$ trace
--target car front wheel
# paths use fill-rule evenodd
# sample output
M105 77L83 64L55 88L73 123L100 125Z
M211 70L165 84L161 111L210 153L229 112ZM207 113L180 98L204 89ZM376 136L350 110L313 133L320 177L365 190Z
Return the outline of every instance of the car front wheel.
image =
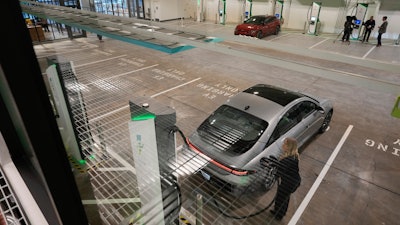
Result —
M322 133L326 132L328 130L332 116L333 112L331 111L329 111L325 117L323 122L320 128L319 132Z
M274 33L276 35L278 35L280 31L280 27L278 26L277 26Z
M262 39L263 37L262 31L258 31L257 34L257 36L255 36L259 39Z

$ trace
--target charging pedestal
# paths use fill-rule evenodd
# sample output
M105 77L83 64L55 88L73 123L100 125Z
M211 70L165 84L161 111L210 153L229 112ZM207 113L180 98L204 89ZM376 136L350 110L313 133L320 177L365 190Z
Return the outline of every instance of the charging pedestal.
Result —
M283 6L284 2L280 0L277 0L275 3L275 15L281 22L282 24L283 18L282 19Z
M173 176L173 169L169 166L171 162L176 162L176 152L175 133L171 132L171 128L175 126L176 120L176 113L172 108L163 105L151 98L141 98L129 102L131 117L129 124L129 128L132 151L135 165L136 174L142 208L124 221L130 224L155 224L160 225L169 224L173 221L178 221L181 202L180 190L177 184L177 178Z
M319 25L320 21L319 20L319 16L321 8L321 2L313 2L312 5L311 9L311 13L309 15L308 25L308 29L307 33L310 34L314 35L318 35Z
M51 56L46 59L50 66L45 70L50 88L50 99L53 105L53 109L55 114L57 123L66 151L77 161L82 164L85 163L85 158L88 156L83 153L91 154L92 151L93 141L84 103L79 83L75 75L75 71L72 62L60 58L56 56ZM66 88L68 87L75 87L73 88Z
M226 0L219 0L218 5L219 19L219 23L221 24L225 24L226 16Z
M243 16L242 21L244 21L251 17L252 15L252 0L247 0L243 2ZM250 3L247 3L248 2Z
M359 3L357 4L356 15L355 13L356 20L352 22L354 23L353 30L351 35L351 39L354 40L358 40L361 35L360 36L363 21L364 21L366 13L368 8L368 4L363 3Z
M203 0L197 0L197 22L203 22Z

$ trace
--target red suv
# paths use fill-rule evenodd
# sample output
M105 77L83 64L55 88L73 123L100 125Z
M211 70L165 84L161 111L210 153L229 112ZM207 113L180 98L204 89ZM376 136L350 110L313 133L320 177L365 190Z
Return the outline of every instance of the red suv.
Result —
M274 34L276 35L279 33L281 24L280 20L274 16L262 15L258 15L256 16L252 16L243 23L236 26L234 33L236 35L244 35L249 36L256 37L260 39L270 34Z

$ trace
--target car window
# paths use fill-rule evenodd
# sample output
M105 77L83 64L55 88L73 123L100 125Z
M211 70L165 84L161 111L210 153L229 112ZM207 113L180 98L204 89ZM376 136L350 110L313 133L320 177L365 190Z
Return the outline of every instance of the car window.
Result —
M245 24L256 24L258 25L263 24L265 18L263 17L250 17L249 19L245 21Z
M265 19L265 22L268 23L273 21L274 19L274 17L269 17Z
M316 109L316 105L312 102L308 101L304 101L295 105L286 112L279 121L268 142L267 145L268 146L278 139L292 128L302 121L302 119L309 115L310 114Z
M213 146L215 150L230 153L234 155L238 155L243 153L250 149L256 142L263 133L269 124L265 121L248 113L226 105L222 105L199 126L198 130L199 137L205 142Z
M299 107L299 111L300 115L299 114L300 119L302 119L306 117L316 110L317 107L316 104L310 101L305 101L301 103L300 103Z

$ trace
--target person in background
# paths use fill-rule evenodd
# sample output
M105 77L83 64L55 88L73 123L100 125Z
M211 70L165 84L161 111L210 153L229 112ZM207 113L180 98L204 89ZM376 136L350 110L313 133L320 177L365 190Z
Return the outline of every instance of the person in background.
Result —
M39 18L36 24L37 25L43 26L42 27L45 32L50 32L47 21L47 19L43 18Z
M377 38L378 42L376 46L379 47L381 46L381 42L382 34L386 33L386 31L388 24L387 20L387 16L383 16L382 21L383 21L381 25L377 28L379 28L378 32L378 36Z
M372 29L373 30L375 26L375 21L373 16L371 16L370 19L364 22L365 30L363 37L362 42L368 42Z
M100 42L103 42L102 37L102 35L98 34L97 35L97 36Z
M283 152L279 160L277 167L277 174L278 182L280 178L280 180L275 198L274 209L270 211L275 218L275 219L280 220L284 217L287 211L291 194L295 192L300 185L301 179L299 172L299 161L298 144L295 138L286 138L283 143L282 148Z
M346 18L346 22L344 23L344 27L342 39L342 42L347 41L345 42L349 42L349 39L353 29L353 21L352 23L353 18L351 16L347 16Z

